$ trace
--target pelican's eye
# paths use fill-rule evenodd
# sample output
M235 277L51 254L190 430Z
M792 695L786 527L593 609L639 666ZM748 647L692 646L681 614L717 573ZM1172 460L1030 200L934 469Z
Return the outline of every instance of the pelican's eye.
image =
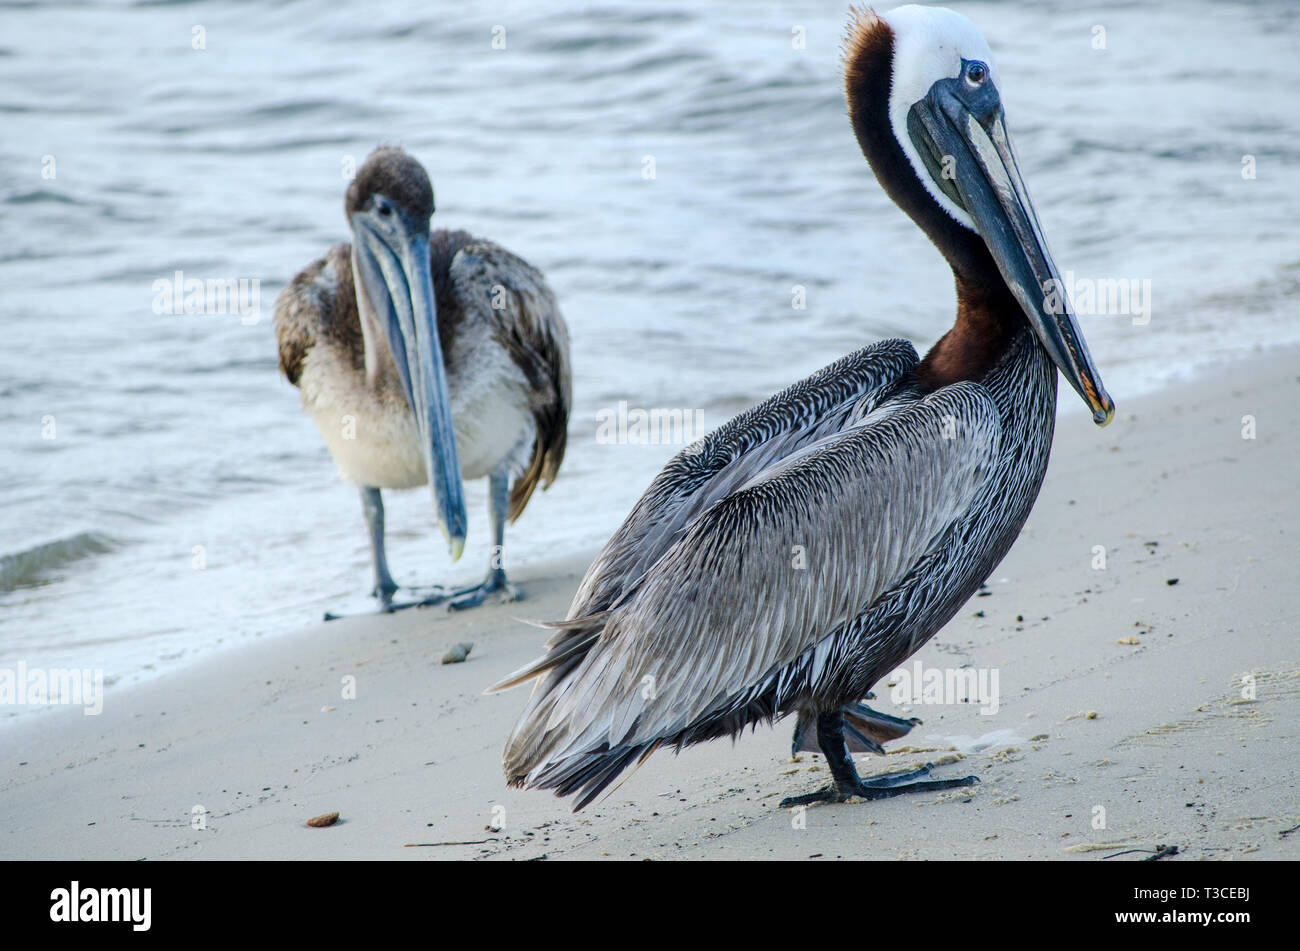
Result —
M973 61L968 64L966 71L966 78L969 83L975 86L981 85L987 77L988 71L986 64L978 61Z
M382 216L386 217L392 214L392 204L386 199L379 197L375 199L376 211Z

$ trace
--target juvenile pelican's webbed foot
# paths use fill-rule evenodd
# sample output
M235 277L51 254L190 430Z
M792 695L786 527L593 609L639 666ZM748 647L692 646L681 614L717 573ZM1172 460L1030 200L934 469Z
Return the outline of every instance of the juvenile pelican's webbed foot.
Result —
M484 581L476 585L454 589L438 586L423 586L416 588L400 589L411 592L412 599L393 600L393 591L386 595L377 589L374 596L380 600L380 613L394 613L414 607L445 605L450 610L461 610L481 605L493 594L500 592L499 600L503 603L522 599L522 593L507 580L503 569L493 569Z
M411 608L442 604L460 592L441 586L421 586L403 589L411 593L411 597L398 600L394 600L392 596L383 599L377 592L376 597L380 597L380 612L385 613L394 613Z
M934 764L928 764L918 769L892 773L864 780L858 774L848 751L845 738L845 710L818 715L816 724L818 745L826 758L834 780L832 784L813 793L784 799L779 806L783 809L823 802L842 802L853 797L871 800L883 799L914 792L926 792L963 787L980 783L978 777L972 776L956 779L936 780L920 779L929 775Z
M395 586L391 590L378 587L371 592L371 596L378 602L375 611L347 611L341 612L327 611L324 615L324 621L338 620L345 617L366 616L373 613L386 614L395 613L410 608L443 603L459 592L440 587L424 587L413 589L404 589ZM398 599L394 597L401 591L409 591L418 596L409 599Z
M503 569L493 567L483 582L478 585L456 592L448 604L449 610L463 610L481 605L492 595L497 595L496 599L501 603L505 603L522 600L523 594L516 586L509 582Z

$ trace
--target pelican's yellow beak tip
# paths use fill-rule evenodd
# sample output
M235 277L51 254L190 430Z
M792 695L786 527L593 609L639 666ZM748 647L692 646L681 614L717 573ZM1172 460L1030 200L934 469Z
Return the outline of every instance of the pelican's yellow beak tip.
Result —
M1099 427L1104 427L1110 423L1113 419L1116 411L1115 404L1108 395L1103 393L1099 404L1093 406L1093 415L1094 423Z

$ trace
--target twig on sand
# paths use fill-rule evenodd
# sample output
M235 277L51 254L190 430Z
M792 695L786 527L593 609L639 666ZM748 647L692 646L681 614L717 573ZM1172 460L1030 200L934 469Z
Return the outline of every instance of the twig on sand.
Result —
M1104 856L1103 860L1134 853L1151 853L1141 861L1157 861L1163 858L1179 854L1179 847L1175 845L1168 845L1158 844L1155 849L1131 849Z
M448 841L428 843L405 843L403 847L426 847L457 846L489 843L499 841L493 837L481 840L459 841Z
M1162 845L1157 847L1157 851L1152 855L1142 861L1157 861L1165 857L1175 856L1180 853L1177 845Z

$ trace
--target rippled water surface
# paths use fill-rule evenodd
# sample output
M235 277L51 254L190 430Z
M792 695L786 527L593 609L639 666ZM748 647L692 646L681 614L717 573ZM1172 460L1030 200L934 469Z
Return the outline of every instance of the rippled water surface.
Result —
M899 334L928 347L952 320L952 282L939 256L875 185L846 122L838 63L846 3L342 4L304 0L279 4L0 4L0 321L0 661L105 667L110 679L136 679L225 644L301 626L368 585L368 555L356 491L341 483L293 388L278 377L270 316L276 292L297 270L347 234L342 208L345 170L381 141L402 143L428 166L438 195L437 224L471 230L501 242L543 268L560 297L573 337L575 404L564 471L507 535L507 563L526 579L530 565L602 542L674 447L599 444L596 413L619 403L700 410L708 427L861 344ZM1300 268L1300 113L1292 101L1300 10L1293 2L1093 4L960 4L981 27L998 57L1009 126L1059 265L1079 276L1150 280L1151 321L1085 316L1083 326L1115 399L1158 387L1202 360L1300 339L1295 296ZM399 582L472 581L486 560L482 485L470 487L471 541L464 560L449 566L425 492L389 496L390 558ZM260 281L260 308L246 317L156 315L154 281L184 276ZM794 286L806 288L807 309L791 308ZM1245 155L1254 156L1256 178L1242 178Z

